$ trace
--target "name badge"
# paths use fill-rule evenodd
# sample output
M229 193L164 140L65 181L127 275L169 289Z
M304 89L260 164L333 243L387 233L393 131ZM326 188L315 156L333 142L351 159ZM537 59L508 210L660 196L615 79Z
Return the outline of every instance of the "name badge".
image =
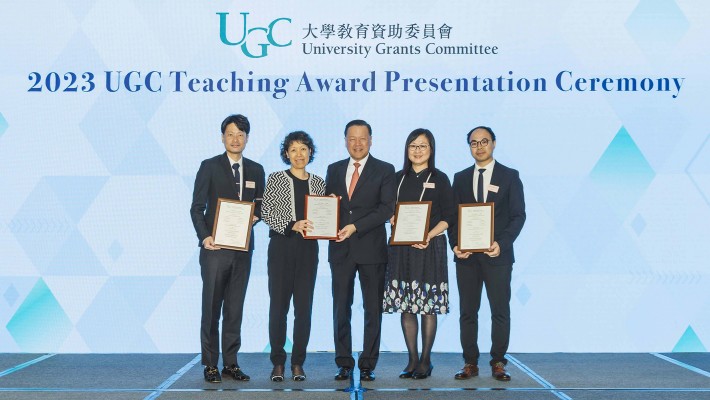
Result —
M498 193L499 188L500 187L492 184L489 184L488 189L488 191L496 193Z
M248 188L253 188L251 189L255 188L255 182L253 181L246 181L245 183L245 187Z
M435 187L435 183L431 182L424 182L423 185L424 188L427 189L434 189Z

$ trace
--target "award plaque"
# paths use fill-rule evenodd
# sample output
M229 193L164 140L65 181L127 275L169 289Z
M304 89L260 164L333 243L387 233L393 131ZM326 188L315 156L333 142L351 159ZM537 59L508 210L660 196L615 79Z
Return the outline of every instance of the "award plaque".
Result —
M395 217L395 224L392 228L392 233L389 244L392 245L402 245L425 244L429 228L429 223L432 201L424 201L422 202L399 202L396 204Z
M473 203L469 204L459 204L458 227L458 250L464 252L487 252L494 240L494 203Z
M304 238L309 239L321 239L336 240L339 226L339 198L332 196L326 196L306 195L305 202L305 210L304 215L306 219L311 221L313 225L313 230L309 232L304 232Z
M217 202L216 214L212 234L216 247L242 251L248 251L252 224L254 212L254 202L245 202L223 198L219 198Z

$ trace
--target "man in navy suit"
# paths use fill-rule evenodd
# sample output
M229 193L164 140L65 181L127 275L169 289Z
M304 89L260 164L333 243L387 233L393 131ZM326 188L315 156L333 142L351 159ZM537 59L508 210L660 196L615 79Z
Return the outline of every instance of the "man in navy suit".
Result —
M355 274L358 273L362 292L364 315L364 328L363 349L358 362L361 380L370 381L375 379L374 371L379 355L387 249L385 223L394 214L395 196L394 167L390 164L375 158L369 152L372 142L372 130L369 124L362 120L353 120L345 126L345 144L351 157L329 165L326 177L326 192L340 197L340 229L337 240L329 243L329 259L332 277L334 338L338 370L335 376L336 380L350 379L353 367L351 321Z
M478 375L479 370L477 364L480 354L477 342L478 334L478 312L481 302L482 288L484 283L491 310L492 328L491 362L492 376L499 381L508 381L512 378L506 369L507 361L505 357L509 344L510 330L510 318L511 278L514 259L513 243L520 233L526 218L523 189L518 171L507 167L493 159L493 153L496 143L496 136L489 127L480 126L471 130L466 136L475 164L455 174L453 184L455 204L494 202L494 241L488 251L481 253L460 252L458 246L458 229L456 225L449 227L448 236L455 256L460 305L460 336L465 366L455 374L455 379L466 379Z
M253 230L248 252L220 248L216 246L212 234L218 197L255 203L254 223L259 219L265 181L264 168L259 164L241 156L248 141L250 128L249 120L242 115L231 115L222 122L221 129L225 153L203 161L196 176L190 214L201 247L199 258L203 283L202 302L201 335L202 361L205 380L214 383L221 382L221 376L217 367L219 356L219 320L222 315L222 330L223 374L227 374L239 381L247 381L251 378L238 366L237 353L241 345L241 326L244 301L250 272L254 241Z

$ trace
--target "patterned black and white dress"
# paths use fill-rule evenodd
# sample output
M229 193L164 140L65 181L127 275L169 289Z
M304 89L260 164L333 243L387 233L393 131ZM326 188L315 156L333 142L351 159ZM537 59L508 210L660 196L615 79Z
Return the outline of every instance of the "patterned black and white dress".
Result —
M449 310L449 292L447 254L447 243L445 235L441 234L431 239L427 248L422 250L406 245L389 246L385 290L383 304L383 313L447 314ZM416 174L412 169L406 173L400 171L395 175L399 185L398 190L397 201L432 201L429 226L432 230L441 220L445 221L451 226L455 221L456 213L450 181L444 173L437 169L433 171L426 169Z

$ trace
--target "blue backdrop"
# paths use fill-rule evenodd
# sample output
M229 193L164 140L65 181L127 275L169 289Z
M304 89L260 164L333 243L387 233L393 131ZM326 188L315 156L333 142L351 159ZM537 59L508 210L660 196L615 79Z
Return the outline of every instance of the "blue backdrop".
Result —
M347 156L341 132L347 120L363 117L374 127L372 154L401 166L405 135L417 127L430 128L437 137L439 167L451 176L473 162L463 139L472 126L490 125L498 135L495 158L519 170L525 186L528 220L517 242L513 280L511 352L705 351L710 339L709 255L707 228L710 218L710 149L707 110L710 6L700 1L634 0L611 2L524 2L406 1L337 3L318 0L299 5L273 1L64 1L0 2L0 352L199 352L200 283L197 241L188 215L194 177L201 160L222 152L219 124L226 115L239 112L251 118L252 130L245 155L263 164L267 172L285 168L278 155L280 140L291 130L305 130L313 136L319 149L309 171L324 176L327 164ZM263 351L268 347L267 322L266 228L260 223L255 233L256 247L243 324L243 351ZM333 350L327 243L322 242L314 311L316 318L309 350ZM458 291L451 291L451 314L441 317L435 351L459 351ZM397 316L384 315L383 350L405 350ZM488 347L489 315L486 302L481 309L481 346ZM353 343L361 343L362 312L356 298ZM454 263L450 263L451 288L456 288Z

